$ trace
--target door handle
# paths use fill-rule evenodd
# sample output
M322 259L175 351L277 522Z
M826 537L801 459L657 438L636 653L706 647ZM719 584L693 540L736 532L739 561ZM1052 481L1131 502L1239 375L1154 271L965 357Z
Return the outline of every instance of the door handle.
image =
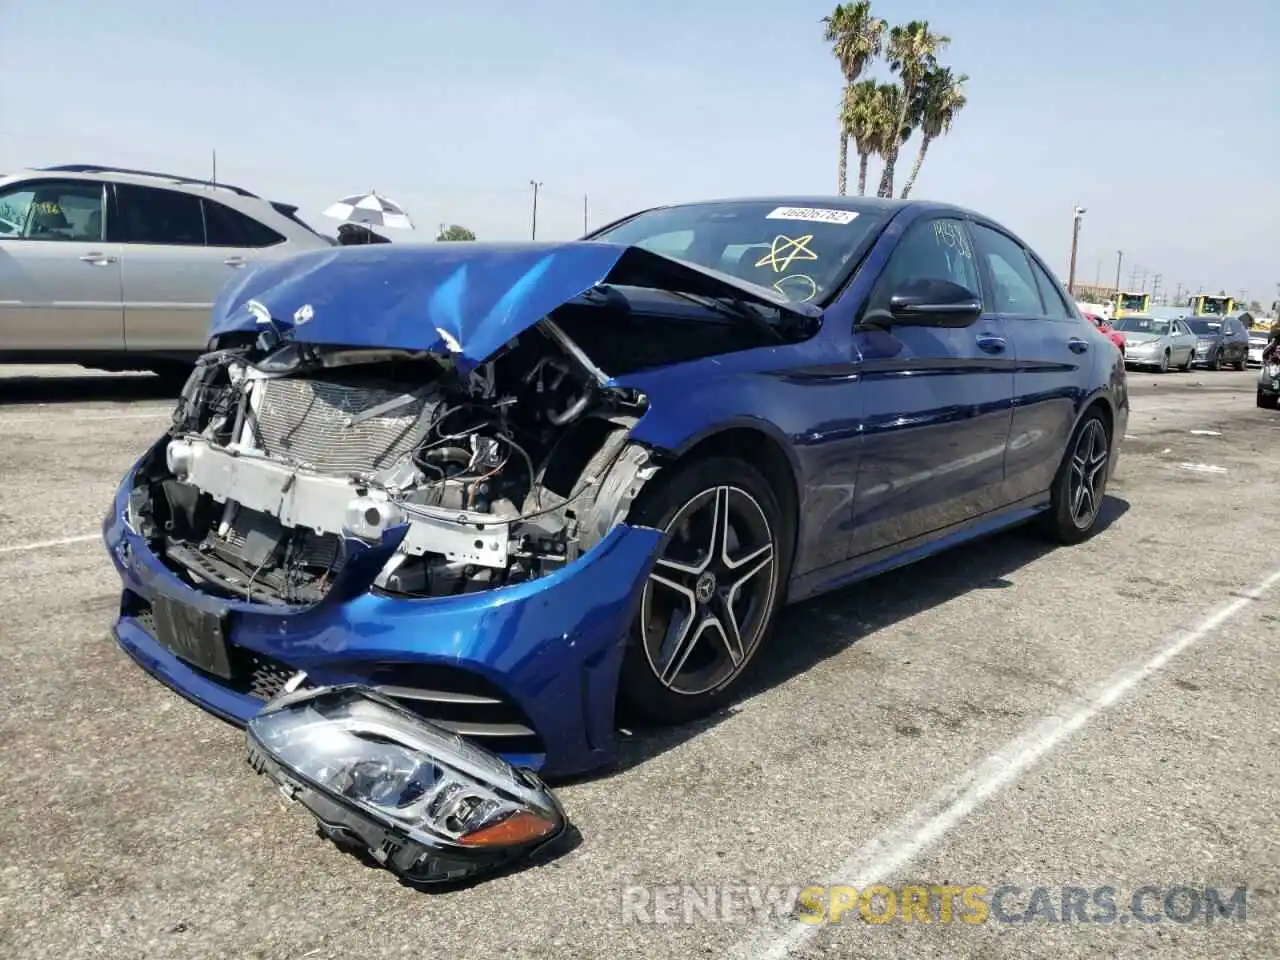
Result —
M1088 349L1088 342L1079 338L1072 338L1068 340L1068 348L1073 352L1079 354L1085 353Z
M232 255L224 259L224 264L233 267L242 267L246 265L247 261L244 257Z
M1006 341L1004 338L988 334L984 334L977 337L977 344L979 348L988 353L1000 353L1004 351L1006 347Z
M116 263L118 258L98 252L94 252L80 256L78 260L97 266L104 266Z

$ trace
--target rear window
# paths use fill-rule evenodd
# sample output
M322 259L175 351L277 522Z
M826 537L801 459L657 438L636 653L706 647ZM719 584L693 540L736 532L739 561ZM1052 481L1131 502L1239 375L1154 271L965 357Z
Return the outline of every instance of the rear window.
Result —
M284 236L256 220L220 203L207 198L203 200L205 213L208 245L219 247L234 247L257 248L270 246L285 241Z

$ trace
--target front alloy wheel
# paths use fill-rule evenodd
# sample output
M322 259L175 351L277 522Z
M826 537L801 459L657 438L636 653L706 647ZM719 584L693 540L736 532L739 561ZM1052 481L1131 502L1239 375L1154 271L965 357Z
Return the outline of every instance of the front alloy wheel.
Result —
M649 576L644 581L623 661L619 690L623 710L658 723L680 723L715 711L728 699L750 666L772 622L787 575L790 519L784 515L772 487L754 467L735 458L716 457L673 468L662 484L644 492L631 513L631 521L663 532Z
M645 586L641 604L640 626L646 658L660 683L674 693L696 697L725 683L743 667L760 635L759 626L769 612L773 590L775 552L771 527L762 507L749 493L735 486L720 486L700 492L679 509L667 529L667 538Z

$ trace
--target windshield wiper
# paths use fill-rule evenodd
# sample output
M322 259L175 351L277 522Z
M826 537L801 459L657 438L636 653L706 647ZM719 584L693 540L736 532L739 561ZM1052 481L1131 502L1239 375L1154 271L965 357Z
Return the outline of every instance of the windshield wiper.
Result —
M679 297L716 311L722 315L737 319L745 320L752 326L780 344L787 342L787 337L752 308L750 304L740 298L728 294L714 297L671 290L669 292Z

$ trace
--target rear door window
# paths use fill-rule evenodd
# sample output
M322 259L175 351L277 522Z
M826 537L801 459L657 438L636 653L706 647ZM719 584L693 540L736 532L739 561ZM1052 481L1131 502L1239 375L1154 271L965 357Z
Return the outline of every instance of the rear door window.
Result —
M987 267L993 289L992 311L999 314L1017 316L1041 316L1045 310L1026 254L1020 244L1004 234L982 224L973 224L973 232L980 257Z
M170 190L125 184L115 184L118 215L113 221L112 240L123 243L169 245L186 245L203 246L205 242L204 221L200 198L190 194Z
M1038 262L1034 256L1028 256L1032 272L1036 279L1045 308L1045 315L1051 319L1059 320L1074 319L1071 311L1050 274Z

